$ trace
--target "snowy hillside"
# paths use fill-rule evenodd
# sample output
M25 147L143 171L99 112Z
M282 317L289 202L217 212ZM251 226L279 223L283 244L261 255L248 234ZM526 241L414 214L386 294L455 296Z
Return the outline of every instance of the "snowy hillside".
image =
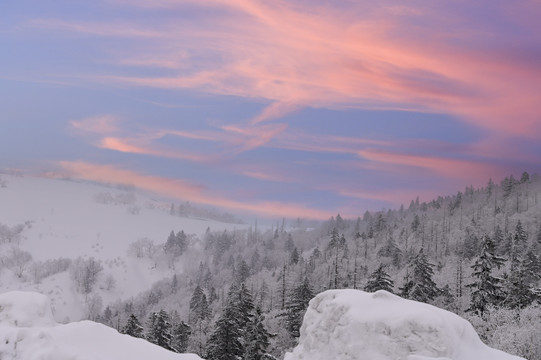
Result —
M372 294L356 290L330 290L316 296L310 303L303 322L299 344L292 353L287 353L284 360L363 360L367 359L378 360L426 360L430 359L447 360L517 360L522 359L488 347L482 343L472 326L465 320L454 314L427 304L402 299L385 291L378 291Z
M128 256L129 250L137 243L146 246L150 252L160 248L171 231L183 231L189 236L193 234L200 238L208 228L219 231L245 228L247 226L203 219L172 216L170 212L170 203L159 201L132 189L55 179L16 176L1 174L0 205L0 292L12 290L31 290L47 294L51 299L56 320L64 322L88 318L88 305L75 287L68 271L60 271L67 260L93 258L103 266L93 295L98 295L103 306L120 299L126 299L148 289L154 282L183 272L183 258L170 266L157 266L157 260L151 256ZM51 276L43 276L45 265L56 269Z
M144 340L121 334L107 326L89 321L76 322L64 325L58 324L54 321L48 298L37 293L21 292L10 292L0 295L0 359L5 360L25 360L29 359L42 360L48 359L61 360L87 360L91 359L110 360L126 359L135 360L161 359L166 360L196 360L201 358L192 354L177 354L150 343Z

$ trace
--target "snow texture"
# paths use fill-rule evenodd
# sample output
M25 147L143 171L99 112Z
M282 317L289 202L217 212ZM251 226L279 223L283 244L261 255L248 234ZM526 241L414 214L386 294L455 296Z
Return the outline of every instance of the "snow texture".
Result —
M157 281L183 273L185 266L193 266L182 261L176 264L174 270L166 267L156 267L154 260L127 255L130 244L141 239L146 239L159 246L165 242L171 230L202 236L208 227L216 231L248 228L247 225L232 224L206 219L171 216L169 212L171 202L157 199L141 191L123 189L91 183L33 177L19 177L1 174L8 184L7 188L0 188L0 223L9 227L26 224L20 239L15 243L0 243L0 258L14 246L30 253L35 262L61 258L75 259L81 257L86 259L92 257L101 262L105 269L95 292L103 298L104 307L118 300L126 300L148 289ZM0 293L15 290L32 291L47 294L51 301L55 320L62 323L87 318L85 299L76 290L68 272L62 272L42 279L38 282L33 281L29 269L21 279L4 268L0 273ZM115 288L110 290L103 289L103 280L108 274L117 281ZM125 204L112 202L104 203L99 196L105 194L114 199L127 199ZM141 210L135 215L126 210L135 205Z
M120 359L141 360L157 359L164 360L201 360L197 355L189 354L176 354L143 340L120 334L115 330L104 325L88 321L75 322L63 325L55 323L51 310L49 300L46 296L36 293L16 291L0 294L0 360L116 360Z
M471 324L457 315L430 305L404 299L382 290L372 293L355 290L331 290L321 293L311 300L301 328L299 344L291 353L287 353L284 360L425 360L433 359L444 360L516 360L523 359L491 348L482 343Z

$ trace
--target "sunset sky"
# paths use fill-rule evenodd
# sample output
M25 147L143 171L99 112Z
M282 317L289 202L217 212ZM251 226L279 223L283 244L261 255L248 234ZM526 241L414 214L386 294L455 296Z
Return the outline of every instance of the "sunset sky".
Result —
M35 1L0 1L0 169L20 168L26 172L133 185L168 197L216 207L251 218L298 217L324 219L332 215L357 216L367 211L398 207L419 196L421 201L463 190L466 185L484 186L489 178L499 181L508 174L539 173L541 156L541 2L537 0L516 2L488 0L458 1L198 0L39 0Z

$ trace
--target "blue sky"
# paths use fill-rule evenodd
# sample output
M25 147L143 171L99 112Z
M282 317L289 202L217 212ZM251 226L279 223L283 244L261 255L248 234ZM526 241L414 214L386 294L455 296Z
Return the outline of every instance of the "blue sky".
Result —
M541 154L541 120L538 109L541 98L541 5L536 0L510 4L504 1L448 2L344 1L337 5L329 1L169 0L99 0L91 3L82 1L25 1L0 3L0 118L0 168L17 168L32 173L129 184L170 197L217 207L249 217L301 217L323 219L339 212L345 216L359 216L365 211L396 207L418 197L427 202L436 196L455 193L468 185L483 186L490 177L497 181L509 174L519 176L523 171L538 172Z

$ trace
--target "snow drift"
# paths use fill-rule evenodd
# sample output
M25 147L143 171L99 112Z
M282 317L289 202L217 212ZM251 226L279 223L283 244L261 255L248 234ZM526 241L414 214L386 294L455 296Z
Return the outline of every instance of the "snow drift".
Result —
M143 340L120 334L115 330L104 325L88 321L75 322L63 325L55 323L52 313L49 300L46 296L37 293L15 292L0 294L0 360L116 360L120 359L141 360L155 359L166 360L201 360L198 356L191 354L176 354Z
M433 359L444 360L515 360L524 359L490 348L482 342L469 322L452 313L427 304L406 300L385 291L370 293L357 290L331 290L321 293L311 300L301 328L299 344L291 353L287 353L284 360L425 360Z

